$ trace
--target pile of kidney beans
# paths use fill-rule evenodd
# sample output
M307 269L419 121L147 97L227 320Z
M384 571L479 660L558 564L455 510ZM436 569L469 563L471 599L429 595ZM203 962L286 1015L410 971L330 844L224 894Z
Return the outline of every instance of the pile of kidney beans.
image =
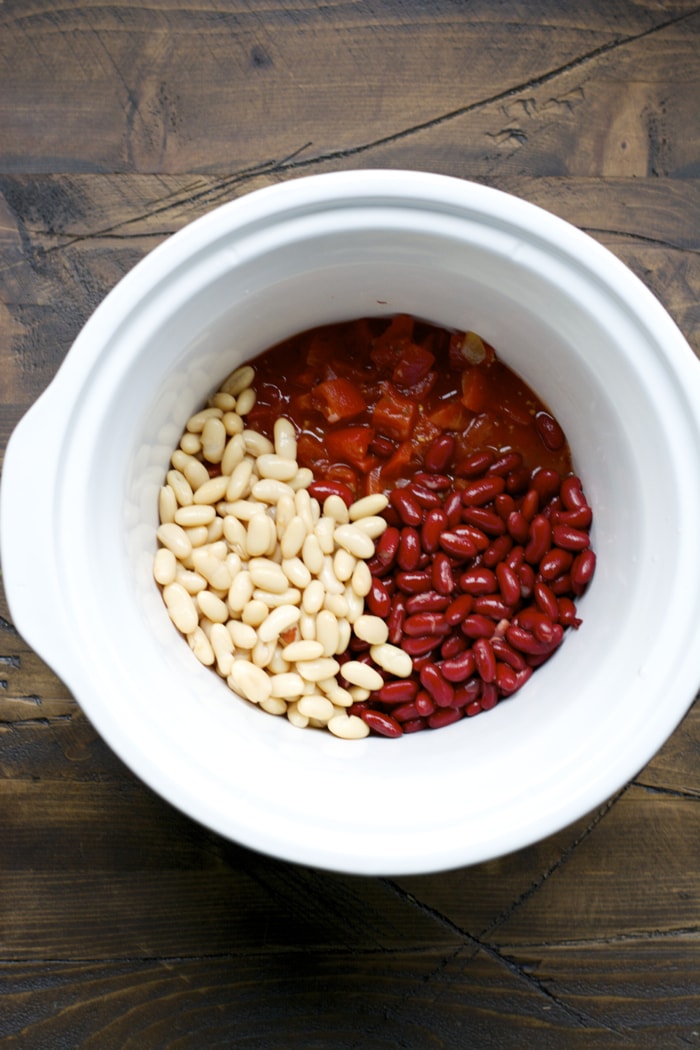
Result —
M477 451L460 467L459 488L450 475L455 439L443 433L425 452L424 471L391 492L385 515L388 523L371 562L372 587L364 602L370 612L387 620L390 643L400 646L412 656L414 669L410 678L386 680L384 687L348 710L361 716L374 732L390 737L441 727L494 707L501 698L512 696L560 646L566 629L580 626L575 600L584 592L595 571L596 558L589 541L592 513L578 477L545 468L528 471L519 452ZM355 638L345 658L372 662L365 643Z

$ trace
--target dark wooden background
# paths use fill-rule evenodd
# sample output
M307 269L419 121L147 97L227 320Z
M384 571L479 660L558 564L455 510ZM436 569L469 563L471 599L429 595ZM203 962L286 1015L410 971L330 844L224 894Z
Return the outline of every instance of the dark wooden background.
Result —
M100 740L63 684L21 640L4 603L0 609L0 1046L42 1050L336 1048L700 1048L700 708L697 704L653 761L607 805L540 844L495 862L439 875L405 878L342 877L274 861L227 842L180 815L143 786ZM700 7L692 0L422 0L152 0L143 4L117 0L6 0L0 3L0 448L22 414L49 382L85 319L118 279L163 238L215 205L261 186L305 174L360 166L420 168L477 180L522 196L579 225L617 254L658 296L700 354Z

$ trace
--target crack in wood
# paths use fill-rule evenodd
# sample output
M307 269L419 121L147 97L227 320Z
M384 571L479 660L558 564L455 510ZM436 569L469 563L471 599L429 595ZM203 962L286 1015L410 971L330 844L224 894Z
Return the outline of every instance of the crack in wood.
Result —
M700 247L696 248L682 245L661 239L625 230L611 229L585 226L579 228L584 232L592 236L602 236L611 237L616 236L627 239L638 241L668 250L679 251L689 254L696 254L700 255Z

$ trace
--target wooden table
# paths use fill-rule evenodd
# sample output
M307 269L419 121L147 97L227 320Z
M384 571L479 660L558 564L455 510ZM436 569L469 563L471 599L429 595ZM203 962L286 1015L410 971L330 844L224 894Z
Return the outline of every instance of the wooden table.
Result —
M173 810L136 779L100 740L68 691L18 635L5 604L0 615L0 1046L34 1050L178 1048L496 1048L700 1047L700 708L696 705L653 761L603 807L538 845L490 863L438 875L406 878L342 877L271 860L225 841ZM611 249L650 286L700 353L700 11L695 0L593 0L589 3L461 0L271 0L153 0L149 3L6 0L0 6L0 443L51 379L84 321L118 278L168 235L213 206L264 185L308 173L362 166L425 169L477 180L522 196L574 222Z

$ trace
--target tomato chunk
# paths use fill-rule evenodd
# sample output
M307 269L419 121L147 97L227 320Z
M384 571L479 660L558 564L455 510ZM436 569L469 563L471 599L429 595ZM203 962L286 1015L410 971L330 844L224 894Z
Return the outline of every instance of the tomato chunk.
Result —
M462 390L461 401L466 408L475 413L483 411L486 405L488 394L488 382L483 370L478 367L469 367L463 371L461 380Z
M376 458L369 454L369 447L374 439L374 429L369 426L352 426L329 432L326 436L326 448L329 458L334 461L338 461L352 465L364 473L368 472L377 462Z
M313 388L311 392L312 399L330 424L352 418L362 413L367 407L364 397L356 385L348 379L340 377L326 380Z
M400 393L392 383L385 382L382 396L377 403L372 414L373 425L380 434L403 441L409 438L416 421L418 410L418 406L414 401Z
M393 370L392 379L395 384L408 388L412 388L427 376L435 362L435 356L431 352L416 344L409 342L402 351L398 362Z

